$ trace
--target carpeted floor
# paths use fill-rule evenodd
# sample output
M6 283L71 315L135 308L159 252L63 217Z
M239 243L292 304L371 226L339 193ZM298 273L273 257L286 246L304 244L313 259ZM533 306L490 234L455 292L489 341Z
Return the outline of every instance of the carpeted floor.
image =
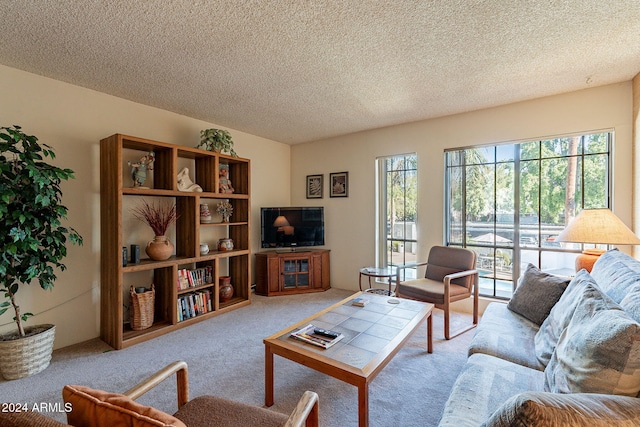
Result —
M190 392L191 398L206 394L217 395L258 406L264 405L264 347L262 339L350 295L351 291L331 289L327 292L270 298L254 295L251 305L123 350L115 351L97 339L55 351L51 365L40 374L14 381L0 380L0 401L32 404L62 402L61 391L64 384L78 384L115 392L122 392L174 360L185 360L189 366ZM434 354L428 354L425 349L425 328L421 327L370 385L370 426L432 426L437 424L451 388L466 359L466 350L474 330L449 341L443 339L441 310L434 310ZM326 427L357 426L357 391L355 387L307 368L275 356L275 403L271 410L289 414L305 389L318 392L320 399L320 424ZM175 383L172 379L140 398L140 402L170 413L176 410ZM471 322L470 315L455 313L452 318L453 330L457 324ZM52 412L48 415L65 422L65 413Z

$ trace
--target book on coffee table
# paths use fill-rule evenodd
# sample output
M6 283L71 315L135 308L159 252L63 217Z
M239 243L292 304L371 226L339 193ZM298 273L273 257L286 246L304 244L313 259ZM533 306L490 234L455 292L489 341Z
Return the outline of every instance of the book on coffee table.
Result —
M357 297L352 300L352 305L354 306L363 307L367 304L369 303L369 299L362 297Z
M324 331L324 333L318 333L319 328L318 328L312 324L310 324L290 334L291 338L311 344L325 349L329 348L339 341L344 338L343 334L331 331Z

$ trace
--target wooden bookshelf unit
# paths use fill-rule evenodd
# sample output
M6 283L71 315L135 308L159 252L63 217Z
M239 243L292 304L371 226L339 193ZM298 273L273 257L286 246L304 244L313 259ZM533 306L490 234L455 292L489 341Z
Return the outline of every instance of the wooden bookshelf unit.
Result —
M118 134L100 140L101 224L101 269L100 338L115 349L121 349L246 305L251 303L250 276L250 160L208 151ZM153 237L150 227L134 218L131 209L143 201L175 203L179 217L168 233L176 252L166 261L153 261L146 257L145 246ZM154 322L148 329L134 331L129 324L129 291L131 286L149 286L155 286ZM149 151L155 152L155 161L144 184L147 188L133 188L128 161L136 161ZM215 216L217 203L226 199L234 208L228 223L214 217L214 223L200 224L200 204L207 204ZM179 303L198 294L210 297L210 308L195 316L185 316L180 312ZM185 289L179 289L179 274L182 270L203 270L210 272L208 280L202 280ZM178 191L177 175L186 166L189 170L190 180L202 187L202 192ZM230 178L235 191L229 194L219 192L219 165L228 165ZM221 302L219 295L219 276L230 276L235 293L229 301ZM124 265L122 251L133 244L140 245L141 259L139 263ZM234 249L229 251L218 251L217 239L226 237L233 239ZM200 243L209 243L210 253L200 255Z
M256 293L260 295L272 296L324 291L330 288L330 250L314 250L282 251L268 251L256 253Z

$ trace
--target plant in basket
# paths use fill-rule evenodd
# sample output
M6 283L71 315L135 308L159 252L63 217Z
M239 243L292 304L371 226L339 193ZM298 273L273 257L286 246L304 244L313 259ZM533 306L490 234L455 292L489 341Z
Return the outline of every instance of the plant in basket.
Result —
M148 243L145 250L147 254L151 259L159 261L168 259L173 252L174 246L166 237L166 233L169 227L177 221L179 217L175 204L157 203L150 203L143 199L142 205L132 209L133 215L139 220L148 224L154 232L155 236L153 240Z
M18 291L24 286L36 280L42 289L52 290L57 277L56 269L63 271L67 267L61 262L67 256L67 243L82 245L82 238L74 229L62 226L62 220L66 219L68 210L61 202L62 196L61 183L74 177L72 170L57 167L46 162L46 158L55 159L55 155L51 147L45 144L40 144L35 136L25 134L20 126L0 127L0 228L3 232L0 238L0 292L4 293L4 300L0 305L0 315L13 308L17 332L0 336L0 370L6 379L16 379L40 372L49 365L53 345L55 325L38 325L26 328L23 324L33 313L22 311L16 298Z

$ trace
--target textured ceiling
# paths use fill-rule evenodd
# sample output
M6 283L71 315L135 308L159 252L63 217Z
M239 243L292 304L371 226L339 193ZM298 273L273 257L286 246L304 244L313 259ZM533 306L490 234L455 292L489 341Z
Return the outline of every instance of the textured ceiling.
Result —
M427 1L319 0L135 0L0 0L2 24L0 35L0 63L13 67L286 143L300 143L353 132L473 110L628 80L640 71L640 0L435 0Z

